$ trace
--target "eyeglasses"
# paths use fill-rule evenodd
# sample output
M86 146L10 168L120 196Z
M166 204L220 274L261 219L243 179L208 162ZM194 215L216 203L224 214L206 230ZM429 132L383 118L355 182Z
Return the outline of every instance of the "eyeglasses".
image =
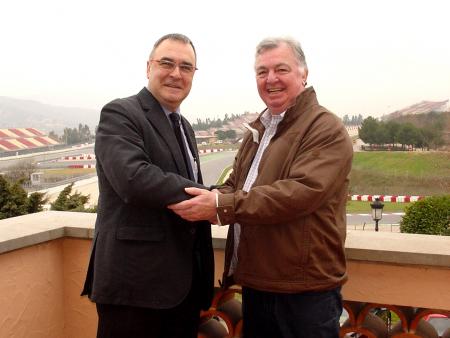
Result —
M178 66L181 72L185 74L190 74L194 73L195 70L198 70L195 66L188 64L183 63L179 64L173 61L169 60L162 59L162 60L151 59L150 61L152 61L157 62L159 66L163 69L168 71L171 72Z

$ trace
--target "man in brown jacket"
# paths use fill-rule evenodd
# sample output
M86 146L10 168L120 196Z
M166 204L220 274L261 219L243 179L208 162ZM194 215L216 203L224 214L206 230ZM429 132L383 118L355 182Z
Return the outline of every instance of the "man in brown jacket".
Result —
M197 197L169 207L184 218L191 221L200 219L217 220L221 224L230 224L227 241L224 278L225 287L238 282L243 288L243 307L244 337L267 337L338 338L339 318L342 311L341 287L347 279L344 246L346 231L346 214L345 209L348 190L348 178L352 161L352 143L340 119L319 104L313 87L305 88L308 72L304 54L298 41L287 38L264 39L257 47L255 65L257 87L260 96L267 106L256 121L250 124L235 161L231 175L218 192L187 187L186 192Z

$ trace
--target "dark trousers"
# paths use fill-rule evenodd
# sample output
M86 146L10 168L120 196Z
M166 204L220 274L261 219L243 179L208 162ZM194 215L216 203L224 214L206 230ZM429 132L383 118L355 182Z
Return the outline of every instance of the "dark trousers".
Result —
M276 293L259 291L250 288L244 287L242 296L243 306L243 336L246 338L339 338L339 319L342 312L342 299L340 291L340 287L335 289L321 292L309 292L293 294Z
M120 305L102 304L97 303L98 325L97 338L197 338L198 329L200 314L198 275L197 265L194 263L194 269L192 285L187 297L176 307L169 309L154 309Z
M97 311L99 316L97 338L196 338L199 324L200 308L192 291L185 300L175 308L169 309L152 309L121 305L97 304Z

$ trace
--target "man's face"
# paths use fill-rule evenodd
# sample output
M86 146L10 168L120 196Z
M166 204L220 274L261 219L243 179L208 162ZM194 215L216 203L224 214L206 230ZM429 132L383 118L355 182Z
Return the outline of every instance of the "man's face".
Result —
M303 83L306 79L307 74L304 68L300 66L291 48L283 42L278 47L264 51L256 57L255 64L256 78L258 91L261 98L273 114L279 114L283 112L288 108L295 104L296 97L305 89Z
M194 51L191 45L179 41L166 39L154 50L153 54L147 64L148 89L159 102L163 106L174 112L180 105L182 101L186 98L190 91L195 70L191 72L185 70L190 68L195 67L196 62ZM179 66L171 67L174 63Z

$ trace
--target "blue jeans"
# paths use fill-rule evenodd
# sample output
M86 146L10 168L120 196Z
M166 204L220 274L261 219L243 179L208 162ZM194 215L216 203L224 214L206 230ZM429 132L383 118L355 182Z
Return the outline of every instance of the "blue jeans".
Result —
M292 294L278 293L259 291L251 288L243 287L242 299L243 303L243 338L339 338L339 319L342 312L342 299L340 291L341 287L331 290L316 292L308 292Z

